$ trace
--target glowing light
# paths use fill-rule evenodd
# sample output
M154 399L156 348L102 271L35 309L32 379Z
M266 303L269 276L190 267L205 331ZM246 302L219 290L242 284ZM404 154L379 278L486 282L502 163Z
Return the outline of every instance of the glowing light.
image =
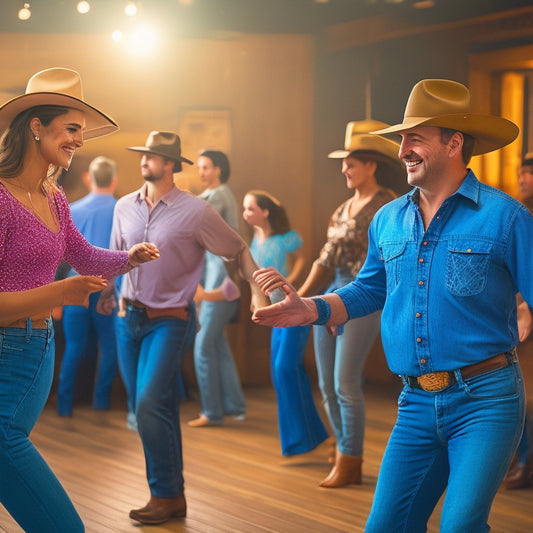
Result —
M18 18L23 21L30 19L31 15L30 4L25 2L23 8L20 9L18 13Z
M122 31L121 31L117 29L113 31L111 36L113 41L118 43L122 41L123 37Z
M157 42L157 35L155 31L147 27L142 27L132 32L128 38L128 47L133 54L138 55L148 55L156 48Z
M79 2L78 1L77 8L78 13L83 14L85 14L89 12L90 10L90 5L88 1L83 0Z
M435 1L433 0L417 0L413 2L413 7L416 9L425 9L430 8L435 6Z
M132 17L136 15L137 13L137 6L135 2L131 1L129 1L126 5L124 11L126 15Z

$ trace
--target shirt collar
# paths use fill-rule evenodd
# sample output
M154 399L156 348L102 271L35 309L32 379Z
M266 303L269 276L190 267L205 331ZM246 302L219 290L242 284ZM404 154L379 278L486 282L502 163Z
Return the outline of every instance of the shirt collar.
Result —
M480 183L471 169L468 169L468 172L460 187L452 196L460 195L470 200L476 204L479 204L480 188ZM416 187L406 195L408 201L418 205L419 201L419 188Z
M159 199L159 202L162 202L168 205L172 204L177 198L181 193L182 191L175 186L169 191L169 192ZM145 183L138 191L136 200L140 203L144 202L146 198L147 192L147 184Z

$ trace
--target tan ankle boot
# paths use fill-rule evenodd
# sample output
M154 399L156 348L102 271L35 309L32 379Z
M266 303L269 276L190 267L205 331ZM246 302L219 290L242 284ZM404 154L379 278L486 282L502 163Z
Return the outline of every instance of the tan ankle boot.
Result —
M129 515L131 519L138 521L143 524L150 524L154 525L163 523L174 517L186 517L186 502L183 494L172 498L160 498L152 495L150 500L147 505L139 509L131 510Z
M335 464L329 474L319 485L326 488L333 488L342 487L351 484L362 484L362 457L358 456L352 456L341 453L337 448L336 455L336 459Z

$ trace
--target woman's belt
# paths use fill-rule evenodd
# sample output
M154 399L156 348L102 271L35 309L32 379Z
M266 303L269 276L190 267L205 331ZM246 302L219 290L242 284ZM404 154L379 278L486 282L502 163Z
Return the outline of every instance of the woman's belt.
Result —
M0 327L18 328L25 329L27 328L27 318L22 318L12 322L8 324L0 324ZM47 329L48 327L47 318L39 318L37 319L31 319L31 325L32 329Z
M428 392L438 392L448 387L456 382L455 371L440 371L422 375L418 377L406 376L401 376L404 382L408 385L413 388L421 389ZM514 351L499 354L483 361L470 365L464 367L459 370L463 379L467 379L490 371L505 368L512 362L517 360L515 349Z
M177 318L183 320L188 320L189 315L189 311L188 307L155 308L150 307L136 300L132 300L124 298L125 305L131 307L145 310L146 314L149 319L165 317Z

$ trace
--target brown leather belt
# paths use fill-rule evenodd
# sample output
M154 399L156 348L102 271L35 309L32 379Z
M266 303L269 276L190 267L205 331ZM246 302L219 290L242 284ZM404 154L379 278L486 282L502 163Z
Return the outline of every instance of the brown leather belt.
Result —
M26 329L27 325L27 318L23 318L12 322L9 324L0 324L0 327L19 328ZM31 319L32 329L47 329L48 327L47 319L43 318L38 319Z
M166 317L167 318L177 318L183 320L188 320L189 315L189 311L188 307L159 308L155 308L149 307L142 303L136 300L132 300L124 298L124 301L127 306L133 307L139 309L144 309L149 319Z
M438 392L448 387L456 382L455 372L451 371L438 371L440 372L429 373L418 377L406 376L402 376L403 380L411 387L423 390L427 392ZM502 353L480 362L470 365L464 367L459 370L463 379L467 379L490 371L504 368L508 366L512 361L516 360L516 352L513 350L512 352Z

